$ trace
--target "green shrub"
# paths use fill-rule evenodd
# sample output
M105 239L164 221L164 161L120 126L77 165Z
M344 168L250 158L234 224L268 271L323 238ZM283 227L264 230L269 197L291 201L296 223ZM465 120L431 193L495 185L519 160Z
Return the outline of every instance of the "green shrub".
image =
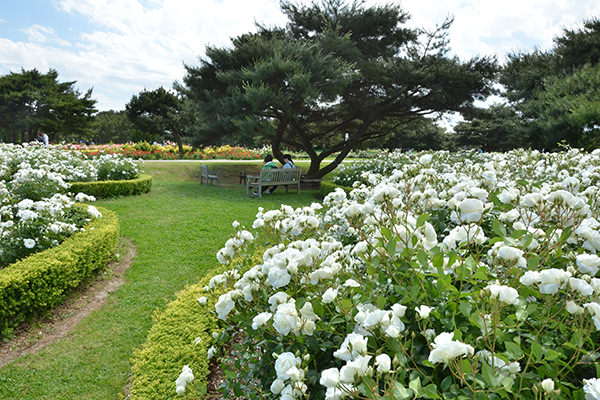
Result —
M324 197L328 194L335 191L336 188L341 188L348 194L351 192L353 188L346 186L344 186L338 185L330 181L322 181L320 187L320 196Z
M209 361L206 353L213 343L212 332L220 330L216 316L212 311L219 295L225 292L225 287L221 293L217 290L206 292L204 288L213 276L231 268L222 265L200 280L197 284L189 286L179 292L176 299L167 305L164 311L155 313L153 317L153 325L142 348L134 351L132 362L132 373L130 399L137 400L169 399L175 397L175 382L185 364L193 370L195 378L187 387L184 398L202 398L206 388L206 379L209 373ZM207 296L207 303L201 306L197 299L202 296Z
M99 198L103 198L134 195L146 193L150 191L152 184L152 177L141 173L138 178L130 180L113 181L76 182L71 184L69 191L73 193L77 193L81 192Z
M81 282L92 277L94 272L103 268L111 258L119 239L119 223L116 214L106 209L99 209L103 216L92 221L83 232L78 232L56 247L32 255L22 260L9 265L0 271L0 338L12 333L12 329L22 322L56 306L64 300L73 288L79 286Z

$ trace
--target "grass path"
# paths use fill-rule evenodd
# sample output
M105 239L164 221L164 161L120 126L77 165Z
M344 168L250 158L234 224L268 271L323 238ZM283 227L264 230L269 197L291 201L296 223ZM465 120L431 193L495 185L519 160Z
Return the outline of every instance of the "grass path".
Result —
M192 163L148 163L145 171L155 177L152 191L145 195L99 202L98 205L114 210L120 218L122 236L133 239L138 249L137 257L125 276L126 282L118 291L111 294L104 306L79 324L69 335L35 354L22 357L0 369L0 399L117 399L126 386L129 375L130 359L133 349L141 345L151 324L151 316L154 310L161 309L174 298L175 293L186 285L194 282L215 264L215 254L232 232L231 222L236 219L247 226L251 223L258 207L277 208L283 202L295 206L310 204L314 199L314 193L287 194L282 190L260 200L247 198L243 188L207 187L198 183L199 165Z

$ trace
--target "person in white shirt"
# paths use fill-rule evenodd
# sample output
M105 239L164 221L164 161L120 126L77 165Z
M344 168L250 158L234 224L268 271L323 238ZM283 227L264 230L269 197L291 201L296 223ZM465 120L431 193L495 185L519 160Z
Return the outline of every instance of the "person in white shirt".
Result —
M49 139L48 135L44 132L42 132L42 138L44 145L49 145Z

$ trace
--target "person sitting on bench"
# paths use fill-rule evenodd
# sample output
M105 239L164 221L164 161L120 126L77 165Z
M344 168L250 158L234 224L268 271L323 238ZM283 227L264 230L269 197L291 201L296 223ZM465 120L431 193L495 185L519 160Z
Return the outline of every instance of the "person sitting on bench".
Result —
M292 156L289 154L285 154L283 157L284 163L282 168L285 169L297 168L293 162L292 160ZM263 193L270 194L279 186L273 186L269 188Z
M264 162L263 169L278 169L277 165L273 160L273 156L269 154L265 156ZM269 194L277 187L275 186L271 187L262 187L261 189L261 193L265 193ZM256 190L253 194L256 196L258 193Z

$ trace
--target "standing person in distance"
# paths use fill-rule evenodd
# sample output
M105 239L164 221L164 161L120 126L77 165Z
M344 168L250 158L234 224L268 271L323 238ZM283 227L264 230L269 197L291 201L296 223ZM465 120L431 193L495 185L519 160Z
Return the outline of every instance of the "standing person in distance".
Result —
M47 134L43 131L42 131L41 135L42 141L44 145L49 145L49 138Z

